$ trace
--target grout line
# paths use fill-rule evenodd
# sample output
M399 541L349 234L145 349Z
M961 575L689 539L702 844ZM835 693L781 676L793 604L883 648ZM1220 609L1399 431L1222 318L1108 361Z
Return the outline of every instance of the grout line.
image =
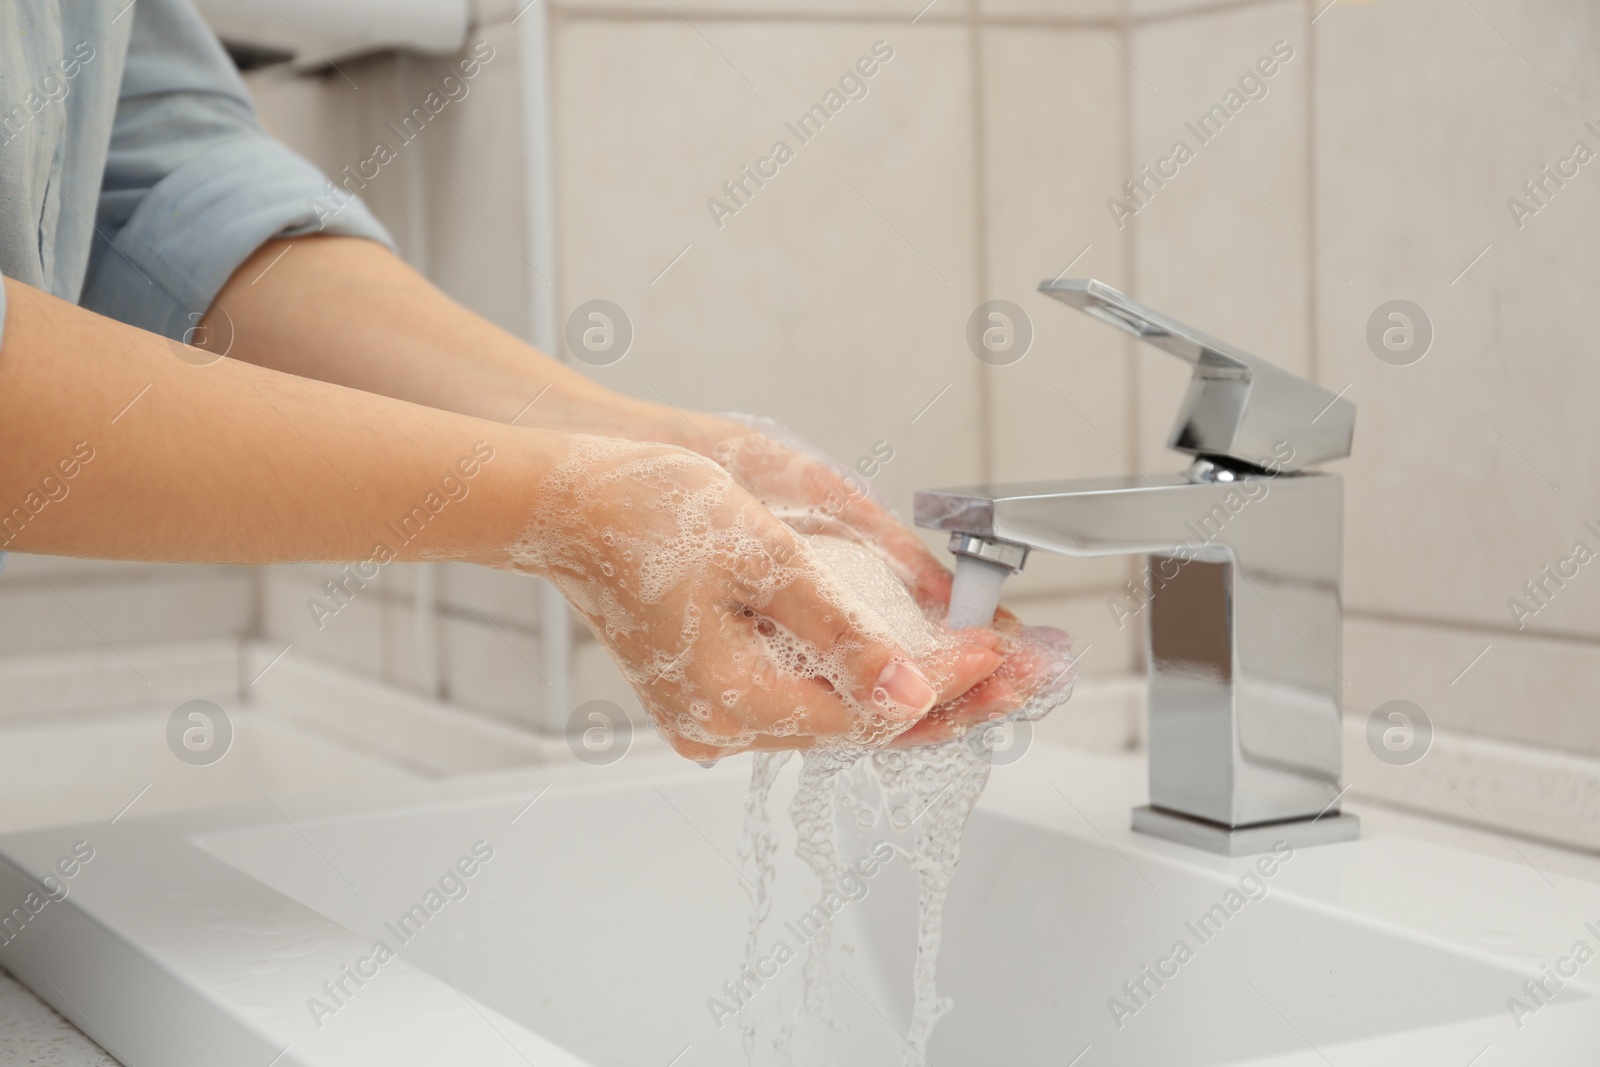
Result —
M712 9L683 7L683 13L697 22L861 24L903 27L907 19L895 12L775 10ZM1029 29L1095 30L1095 21L1084 16L983 13L951 8L940 2L917 18L917 25L965 26L975 22L987 27ZM566 21L653 22L679 22L683 19L664 1L660 8L634 8L603 4L551 3L548 10L552 18ZM1122 24L1135 28L1283 3L1287 0L1220 0L1182 9L1134 15L1120 9L1118 19ZM480 23L484 27L510 23L508 19L494 19Z
M976 0L969 0L965 10L968 23L969 84L974 208L973 225L976 259L974 274L976 298L979 302L990 299L991 277L990 267L991 239L987 207L988 184L986 147L988 143L985 84L986 74L983 30L975 10ZM976 370L979 438L978 461L980 481L991 482L995 479L996 446L995 391L990 368L980 363Z
M1316 101L1317 67L1316 29L1312 21L1306 21L1306 81L1304 126L1306 139L1304 158L1306 181L1307 226L1309 238L1314 244L1318 237L1318 194L1316 160ZM1318 304L1320 280L1316 256L1307 254L1308 269L1306 282L1307 340L1307 378L1314 383L1320 383L1319 308ZM1312 8L1319 0L1302 0L1307 20L1313 19Z
M1457 634L1469 634L1481 636L1551 642L1583 646L1600 646L1600 635L1587 635L1575 632L1525 629L1519 630L1512 626L1462 621L1453 619L1406 615L1402 613L1345 607L1345 618L1382 624L1405 626Z
M563 51L563 26L547 1L541 31L537 35L545 49L545 56L534 61L542 63L543 84L539 88L544 97L545 116L544 135L549 157L544 166L548 183L548 203L554 206L551 214L559 216L559 205L563 203L563 170L553 162L560 158L564 114L561 97L561 66ZM575 358L563 351L561 336L560 299L567 290L563 282L566 264L564 227L557 222L552 225L548 238L549 265L551 269L549 312L551 318L545 339L553 351L544 354L558 362L570 364ZM539 347L538 324L534 321L530 326L529 340ZM525 179L531 179L530 161L534 158L525 152ZM524 31L523 43L533 36L540 25ZM527 101L537 94L524 89L525 108L533 105Z
M1197 4L1191 7L1150 13L1131 17L1132 24L1137 28L1219 14L1224 14L1244 9L1259 7L1266 7L1286 2L1284 0L1216 0L1216 2Z
M1120 340L1124 365L1126 418L1128 427L1128 454L1134 457L1135 471L1146 465L1141 446L1143 436L1140 374L1140 340L1124 335ZM1124 173L1133 174L1136 166L1134 159L1135 111L1133 97L1135 85L1130 64L1123 64L1122 86L1119 104L1122 131L1121 168ZM1125 282L1129 291L1139 293L1137 241L1136 237L1139 221L1135 216L1121 232ZM1119 0L1117 32L1129 56L1135 53L1134 22L1131 13L1132 0ZM1148 669L1146 642L1138 641L1135 647L1135 666L1140 673ZM1137 583L1140 579L1140 557L1130 556L1126 562L1127 581Z

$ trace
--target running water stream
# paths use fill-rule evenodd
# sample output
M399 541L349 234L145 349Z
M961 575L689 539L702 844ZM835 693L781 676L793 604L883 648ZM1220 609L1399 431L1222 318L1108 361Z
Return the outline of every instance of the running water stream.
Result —
M841 821L854 822L858 830L883 825L893 834L895 854L918 880L916 953L912 969L913 1008L901 1060L902 1067L925 1064L928 1042L938 1021L954 1007L951 999L937 994L937 961L942 940L944 905L957 867L964 827L988 780L992 764L982 735L969 734L935 744L901 749L850 744L804 752L798 785L788 812L796 833L796 853L818 879L820 903L837 896L848 869L839 848ZM771 794L790 753L757 753L746 803L740 856L753 873L746 883L751 899L745 963L754 969L761 927L770 912L779 846L770 805ZM924 626L926 622L909 597L870 551L829 538L811 539L831 568L883 618L907 628L907 604ZM834 948L830 924L824 924L806 945L799 1004L780 1024L771 1042L783 1063L794 1063L791 1047L797 1027L806 1022L824 1022L832 994L830 965ZM1070 695L1073 666L1070 660L1012 718L1038 719ZM756 1063L757 1028L742 1009L739 1017L747 1062Z

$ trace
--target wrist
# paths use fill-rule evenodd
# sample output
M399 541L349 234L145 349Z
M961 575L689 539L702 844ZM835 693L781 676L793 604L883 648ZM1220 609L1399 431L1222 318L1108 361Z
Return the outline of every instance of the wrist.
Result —
M544 429L485 423L481 439L472 446L471 454L457 463L452 486L461 497L462 521L452 524L454 536L437 550L446 558L504 569L516 567L516 545L527 537L535 518L536 498L565 453L568 435Z

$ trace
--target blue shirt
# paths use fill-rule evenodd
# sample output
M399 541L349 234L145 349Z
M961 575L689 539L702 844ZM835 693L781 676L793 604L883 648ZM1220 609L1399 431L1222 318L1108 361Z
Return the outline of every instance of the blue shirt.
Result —
M267 239L317 232L366 237L393 244L364 205L330 183L313 165L270 138L260 127L244 86L225 51L185 0L0 0L0 274L148 331L183 340L235 269ZM0 285L0 343L5 322L5 294Z

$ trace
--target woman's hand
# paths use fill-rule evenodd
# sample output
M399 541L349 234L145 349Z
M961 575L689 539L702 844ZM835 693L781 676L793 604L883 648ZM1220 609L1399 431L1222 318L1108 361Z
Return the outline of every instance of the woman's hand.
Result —
M1073 657L1071 638L1064 632L1048 627L1024 627L1010 619L999 619L993 632L995 650L1003 656L1003 662L996 671L958 697L935 707L930 713L891 741L892 747L909 747L937 743L962 735L977 727L1019 714L1022 719L1037 720L1068 698L1077 674L1077 660ZM962 631L971 635L980 631Z
M738 422L729 418L697 414L692 417L701 445L690 445L715 460L771 511L804 533L843 535L870 546L897 571L924 610L941 616L948 608L952 575L923 544L920 539L872 495L865 480L775 422L761 418Z
M512 564L552 580L610 651L668 741L683 755L702 761L753 748L805 748L836 740L874 747L910 729L936 706L967 694L1000 666L999 637L979 632L949 638L917 653L902 648L816 558L805 539L775 516L720 466L685 449L577 435L535 499L528 533L511 550Z

